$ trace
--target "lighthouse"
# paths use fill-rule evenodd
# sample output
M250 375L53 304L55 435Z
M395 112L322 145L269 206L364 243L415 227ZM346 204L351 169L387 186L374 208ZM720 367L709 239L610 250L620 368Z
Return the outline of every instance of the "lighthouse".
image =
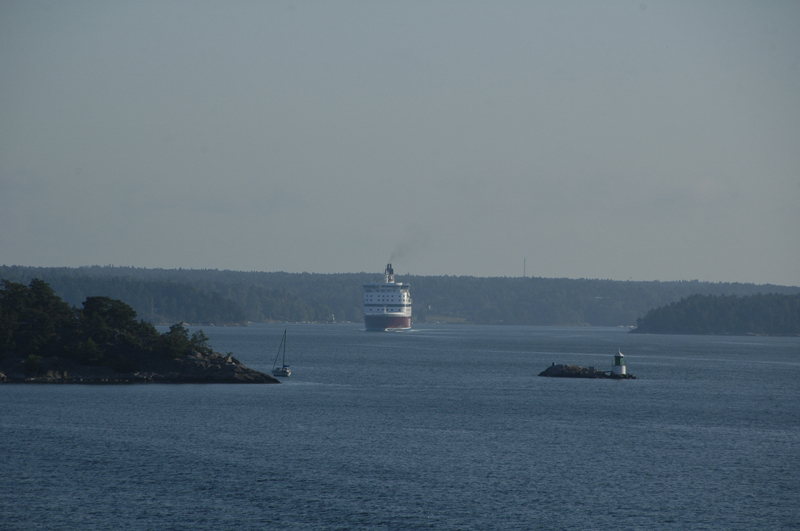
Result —
M626 375L626 370L625 361L623 355L620 350L617 355L615 355L613 364L612 369L612 374L617 375Z

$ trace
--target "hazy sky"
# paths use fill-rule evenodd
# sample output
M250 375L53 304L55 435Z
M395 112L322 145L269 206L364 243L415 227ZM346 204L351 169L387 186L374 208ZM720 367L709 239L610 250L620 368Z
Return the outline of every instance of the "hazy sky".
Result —
M527 276L653 280L691 279L800 285L800 2L639 2L471 2L244 2L38 2L0 2L0 264L40 266L117 265L327 273L381 271L391 258L398 274L500 276Z

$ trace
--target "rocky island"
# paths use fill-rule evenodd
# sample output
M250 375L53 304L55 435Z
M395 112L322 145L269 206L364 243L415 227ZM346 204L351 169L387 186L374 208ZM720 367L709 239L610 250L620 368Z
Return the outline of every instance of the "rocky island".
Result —
M246 367L229 353L225 355L213 351L207 343L208 339L201 330L190 335L184 323L172 325L167 333L160 334L151 323L136 320L136 312L124 302L106 297L88 297L80 309L72 307L59 298L45 282L35 279L27 286L3 280L0 292L0 383L67 383L90 384L157 383L280 383L277 379L269 375Z
M78 365L66 363L62 360L43 359L33 371L29 370L29 358L7 354L0 362L0 383L53 383L76 384L118 384L141 383L280 383L279 380L267 374L248 368L232 356L227 356L214 352L205 353L194 351L179 358L163 360L147 364L137 370L126 372L118 372L111 367L99 365Z
M617 374L611 371L602 371L593 367L584 367L576 365L560 364L553 364L537 376L574 378L589 378L612 379L636 379L636 377L630 374Z

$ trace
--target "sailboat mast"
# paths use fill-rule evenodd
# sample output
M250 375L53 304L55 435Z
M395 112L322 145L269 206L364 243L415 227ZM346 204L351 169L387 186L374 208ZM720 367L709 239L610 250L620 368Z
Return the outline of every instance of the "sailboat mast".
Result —
M278 349L275 360L273 364L273 369L274 369L278 359L281 355L282 350L283 352L283 363L285 366L285 349L286 335L286 331L285 329L284 334Z
M284 332L283 343L283 364L284 368L286 365L285 360L286 346L287 330L286 328Z

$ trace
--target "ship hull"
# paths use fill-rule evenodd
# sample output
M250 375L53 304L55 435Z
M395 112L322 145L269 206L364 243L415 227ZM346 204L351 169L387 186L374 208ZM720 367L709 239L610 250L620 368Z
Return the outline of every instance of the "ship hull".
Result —
M411 316L377 315L365 315L365 323L366 329L370 331L375 330L400 329L411 329Z

